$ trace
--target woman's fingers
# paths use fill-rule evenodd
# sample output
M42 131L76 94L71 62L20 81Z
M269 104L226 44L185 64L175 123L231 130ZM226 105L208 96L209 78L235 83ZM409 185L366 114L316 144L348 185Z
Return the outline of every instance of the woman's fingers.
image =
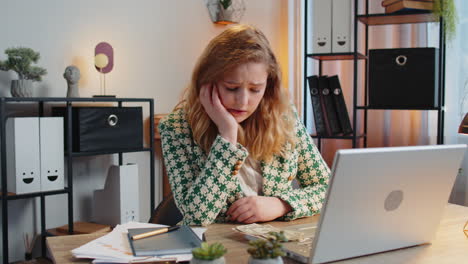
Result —
M237 217L236 221L242 223L251 223L255 222L256 218L255 214L250 210L247 211L241 214ZM249 222L252 221L254 222Z
M241 200L238 200L234 202L229 208L226 213L226 215L231 215L234 210L239 206L239 203L237 203Z
M232 204L226 213L226 214L230 216L230 220L233 221L238 221L238 217L243 214L247 212L251 211L248 203L246 198L241 198Z
M212 102L215 107L225 111L227 112L223 105L222 104L219 96L219 92L217 86L215 85L213 85L212 92Z
M210 98L210 84L206 84L201 86L200 93L199 98L200 96L200 100L206 103L211 101Z
M238 221L243 223L245 224L249 224L258 222L258 220L256 216L254 215L242 221Z
M201 86L200 90L199 99L204 109L210 118L216 125L219 133L221 137L233 144L237 144L237 133L238 125L235 119L226 109L221 102L220 96L215 84L206 84Z

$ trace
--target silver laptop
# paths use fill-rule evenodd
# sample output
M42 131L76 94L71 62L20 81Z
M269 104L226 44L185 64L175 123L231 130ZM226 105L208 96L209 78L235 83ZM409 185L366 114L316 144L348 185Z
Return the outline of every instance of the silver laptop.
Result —
M296 243L287 243L285 246L289 256L303 263L321 263L339 260L428 243L436 232L466 149L466 145L435 145L425 146L374 148L338 150L335 156L329 187L318 226L302 225L292 226L291 229L302 231L310 236L310 242Z

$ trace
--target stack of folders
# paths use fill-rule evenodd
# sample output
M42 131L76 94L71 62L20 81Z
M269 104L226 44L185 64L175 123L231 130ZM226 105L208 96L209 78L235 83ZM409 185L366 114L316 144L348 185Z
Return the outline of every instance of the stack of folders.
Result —
M337 53L345 53L354 51L354 22L354 0L313 0L311 4L312 14L311 41L312 39L312 53L318 54Z
M316 130L318 136L324 136L347 135L353 133L352 127L340 83L338 76L317 76L315 75L307 77L309 85Z
M382 6L385 7L385 13L401 12L417 10L432 10L434 5L433 0L383 0L382 2Z

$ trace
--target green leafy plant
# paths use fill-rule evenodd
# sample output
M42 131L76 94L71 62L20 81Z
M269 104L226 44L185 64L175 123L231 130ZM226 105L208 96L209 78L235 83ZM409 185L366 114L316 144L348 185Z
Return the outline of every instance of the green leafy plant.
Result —
M214 243L210 245L209 245L205 242L201 243L201 247L193 249L192 252L194 258L202 260L214 260L222 257L227 251L224 246L220 243Z
M20 80L24 80L41 81L43 75L47 74L46 69L36 66L30 65L33 63L37 63L40 57L40 54L29 48L23 47L18 47L14 48L9 48L5 50L5 54L8 56L7 60L3 61L0 60L0 70L5 71L13 70L17 73Z
M285 256L285 253L283 249L282 242L286 242L287 240L285 236L283 231L279 232L269 232L270 237L267 239L260 239L249 241L249 245L253 247L248 248L248 252L253 258L258 259L263 259L276 258L281 256Z
M433 11L434 16L438 19L443 18L444 24L444 30L448 41L452 40L455 36L456 32L456 27L458 23L458 19L455 5L454 0L434 0Z
M232 0L219 0L219 2L222 6L224 9L230 8L228 7L232 4Z

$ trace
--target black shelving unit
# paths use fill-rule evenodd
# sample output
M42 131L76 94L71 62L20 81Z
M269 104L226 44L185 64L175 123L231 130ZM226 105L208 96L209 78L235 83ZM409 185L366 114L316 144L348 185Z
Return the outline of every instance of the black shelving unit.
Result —
M304 6L305 10L304 21L304 44L305 50L304 59L303 98L304 120L307 125L307 104L310 102L307 99L309 95L307 78L308 72L308 66L311 60L318 60L318 76L322 75L323 62L328 61L334 61L351 60L354 62L353 67L353 96L352 109L353 115L352 122L353 134L342 136L311 136L319 141L317 145L320 151L323 139L335 139L352 140L352 147L356 148L359 140L363 139L363 146L367 147L368 124L367 123L368 111L373 110L428 110L436 111L438 115L437 124L437 144L443 144L444 107L445 81L445 36L443 22L442 18L438 19L434 17L432 13L427 11L413 11L402 13L395 13L369 14L369 0L354 0L354 52L344 53L336 53L316 54L308 52L308 30L309 4L310 0L306 0ZM369 26L423 23L430 22L439 22L439 84L438 107L422 108L407 108L393 107L381 108L368 106L368 88L367 84L368 76L369 34ZM365 81L364 87L359 88L357 82L359 70L358 63L362 59L365 63L363 72ZM363 34L364 36L364 44L365 54L358 52L358 38ZM363 130L361 133L357 125L358 114L358 110L363 111ZM358 102L358 89L364 89L364 102ZM364 14L359 14L360 3L364 4ZM364 24L364 32L359 32L358 23Z
M1 162L1 193L0 198L2 201L2 231L3 253L3 263L8 264L9 255L8 248L8 200L15 200L39 197L40 201L41 235L42 255L46 257L46 249L45 242L46 232L45 199L46 196L61 194L66 194L68 199L68 230L71 235L73 231L73 157L114 154L118 154L119 161L119 165L123 165L123 153L134 152L149 152L150 156L150 213L155 209L155 180L154 143L152 139L154 138L154 106L154 100L150 98L57 98L53 97L49 98L12 98L0 97L0 140ZM61 103L65 104L67 109L67 117L70 122L67 122L67 128L65 129L66 137L65 159L67 164L66 174L68 185L62 190L39 192L15 195L9 195L7 192L7 170L6 166L7 162L6 154L6 130L5 126L7 118L6 111L10 104L26 103L37 104L37 116L41 117L44 116L44 104L49 103L54 103L54 107ZM72 107L74 103L108 103L117 104L118 107L123 107L123 103L140 103L149 105L149 132L150 138L148 147L107 151L83 152L72 152L72 138L71 134L72 128Z

